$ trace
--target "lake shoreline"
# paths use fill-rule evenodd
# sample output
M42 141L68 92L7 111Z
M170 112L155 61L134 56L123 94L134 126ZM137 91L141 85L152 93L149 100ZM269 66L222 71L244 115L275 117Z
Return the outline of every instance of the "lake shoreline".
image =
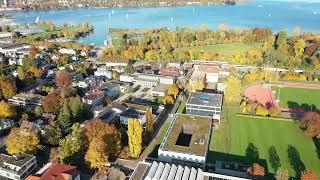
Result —
M167 3L162 5L160 1L159 4L139 4L135 5L131 4L116 4L112 6L95 6L85 5L69 6L53 7L43 8L39 8L27 6L22 8L20 7L16 7L0 8L0 13L13 12L22 12L43 11L51 11L64 10L83 9L87 8L98 9L108 9L129 8L137 9L142 8L157 8L178 7L188 7L192 6L196 7L205 6L232 6L241 4L245 3L249 3L253 0L235 0L231 1L211 2L189 2L171 3L165 2ZM232 2L233 3L228 3L228 2Z

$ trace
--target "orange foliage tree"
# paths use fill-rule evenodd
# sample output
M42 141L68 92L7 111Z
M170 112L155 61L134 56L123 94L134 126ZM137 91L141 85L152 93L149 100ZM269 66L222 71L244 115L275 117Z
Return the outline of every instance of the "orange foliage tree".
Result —
M46 96L42 102L43 110L48 113L58 113L61 107L61 100L60 96L57 92L54 92L50 93L50 94Z
M305 113L303 118L300 122L300 128L304 130L305 134L310 137L315 137L320 138L320 113L316 112L312 112L310 111Z
M253 165L247 169L248 174L256 178L261 177L262 177L266 174L265 173L264 167L263 167L257 163L253 163Z
M65 70L61 70L56 73L55 81L57 85L61 87L63 86L67 86L71 84L72 80L70 74Z
M301 180L317 180L318 179L317 174L311 171L305 170L307 171L302 172L301 176Z

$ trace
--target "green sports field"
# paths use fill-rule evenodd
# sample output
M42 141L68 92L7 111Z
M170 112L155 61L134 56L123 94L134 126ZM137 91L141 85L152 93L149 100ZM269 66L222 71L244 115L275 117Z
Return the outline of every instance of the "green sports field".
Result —
M313 109L315 108L320 109L320 90L305 89L299 88L292 88L282 87L280 91L280 101L279 103L280 107L288 108L296 108ZM276 95L274 96L278 97L279 89L278 87L272 87L272 89L276 91Z
M208 161L213 162L216 160L226 160L233 161L248 162L248 156L246 156L246 151L250 143L255 147L256 147L259 155L259 162L265 166L268 166L268 170L270 173L274 173L274 171L269 160L269 155L268 151L270 147L274 146L280 159L281 166L289 170L289 172L292 177L296 176L296 171L299 171L304 168L313 170L320 173L320 160L318 155L319 151L317 149L315 144L312 139L305 137L303 133L295 122L289 121L271 120L266 118L244 117L237 116L235 113L233 115L229 113L228 123L224 122L218 130L213 131L208 155Z

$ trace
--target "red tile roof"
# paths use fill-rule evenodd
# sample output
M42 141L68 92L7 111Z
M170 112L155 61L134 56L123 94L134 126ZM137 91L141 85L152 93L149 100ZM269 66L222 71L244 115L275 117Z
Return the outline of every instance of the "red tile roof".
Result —
M71 175L73 180L78 174L79 176L80 172L77 168L78 167L62 164L54 164L45 171L40 177L38 176L31 176L27 177L27 180L68 180Z

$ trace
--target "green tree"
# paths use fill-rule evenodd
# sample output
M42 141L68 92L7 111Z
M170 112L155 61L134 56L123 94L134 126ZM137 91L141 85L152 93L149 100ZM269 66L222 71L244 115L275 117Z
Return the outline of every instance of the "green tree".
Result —
M34 112L36 116L37 117L41 117L41 116L43 113L43 111L41 107L40 106L36 106L35 110L34 111Z
M269 162L270 162L272 167L274 170L275 171L279 170L278 169L281 165L280 158L278 154L277 153L275 146L271 146L268 151L269 157Z
M72 127L72 132L59 142L58 153L58 158L61 163L69 164L74 165L81 165L83 157L83 133L79 123L75 123Z
M241 81L234 76L229 76L226 81L225 84L225 92L224 99L226 103L235 104L239 104L241 100Z
M141 125L139 120L137 119L130 119L132 118L128 119L128 129L127 133L128 135L129 149L132 156L138 158L142 150L142 135L143 129Z
M69 101L71 113L72 113L72 117L76 120L82 119L83 117L82 118L83 112L83 103L79 96L75 97L71 97Z
M52 145L52 146L56 146L58 145L60 140L62 137L62 132L57 123L55 123L57 122L53 123L53 125L49 125L51 124L45 126L45 130L44 139L46 143Z
M279 49L283 49L287 50L288 46L287 42L288 40L288 35L287 31L280 31L277 36L276 43L276 48Z
M146 113L146 129L149 134L152 134L154 130L154 121L152 112L150 108L149 107Z
M67 134L69 131L72 125L71 113L68 105L68 101L65 99L62 107L60 111L59 115L57 119L59 126L61 129L63 133L63 134Z

